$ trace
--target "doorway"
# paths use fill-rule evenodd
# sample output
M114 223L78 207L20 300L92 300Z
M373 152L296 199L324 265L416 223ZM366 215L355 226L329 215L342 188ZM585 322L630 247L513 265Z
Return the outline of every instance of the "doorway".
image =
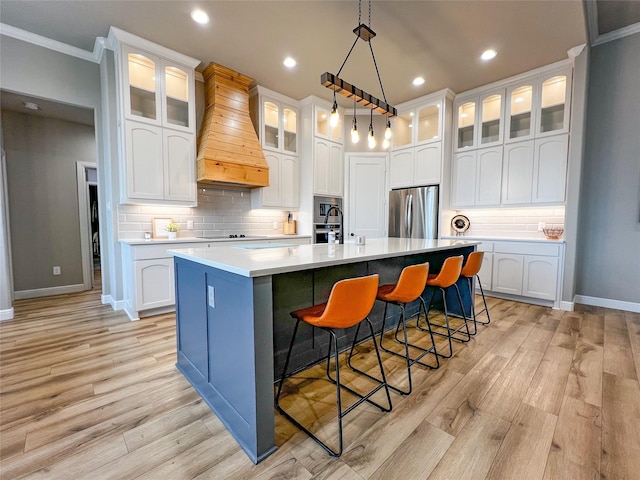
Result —
M99 222L98 188L97 169L95 163L83 162L77 162L76 172L77 176L78 202L80 224L83 282L86 290L92 289L96 283L101 283L101 266Z
M387 210L388 200L387 175L388 153L348 153L346 157L348 166L348 191L345 196L348 204L346 208L349 213L348 220L347 238L357 235L361 235L374 238L387 236Z

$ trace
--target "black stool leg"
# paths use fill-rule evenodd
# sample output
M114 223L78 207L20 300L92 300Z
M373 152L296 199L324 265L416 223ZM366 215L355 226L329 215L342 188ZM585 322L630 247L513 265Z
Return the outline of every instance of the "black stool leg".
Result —
M480 279L480 278L477 274L476 276L480 289L482 298L484 306L483 310L477 313L477 315L479 315L483 313L486 313L487 319L486 323L479 320L476 322L481 324L486 325L490 324L490 317L486 300L482 285Z

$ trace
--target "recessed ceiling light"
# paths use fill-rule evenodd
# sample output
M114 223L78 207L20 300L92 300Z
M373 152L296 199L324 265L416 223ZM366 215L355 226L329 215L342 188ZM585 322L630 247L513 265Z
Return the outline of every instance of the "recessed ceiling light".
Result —
M413 81L413 85L415 86L419 86L425 83L425 79L424 78L419 76L420 77L416 77Z
M205 24L209 23L209 17L207 13L202 10L198 9L191 11L191 16L194 21L200 24Z
M494 58L497 54L497 53L495 50L489 49L485 51L484 51L481 56L481 59L486 61Z
M295 67L297 64L296 60L291 57L286 57L283 62L284 66L291 68Z
M40 105L34 102L24 101L26 102L23 102L25 108L31 110L40 110Z

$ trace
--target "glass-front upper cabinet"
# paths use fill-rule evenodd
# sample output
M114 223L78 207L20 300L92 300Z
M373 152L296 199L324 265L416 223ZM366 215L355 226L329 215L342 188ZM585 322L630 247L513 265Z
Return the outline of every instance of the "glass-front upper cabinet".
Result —
M297 112L291 108L283 107L283 150L294 153L297 152Z
M481 125L480 130L480 146L485 146L502 143L502 119L503 97L503 93L498 93L483 97L480 102L481 107L480 118Z
M393 134L392 139L394 148L409 146L413 143L413 125L414 111L399 114L399 115L391 120Z
M476 102L473 101L464 103L458 106L457 113L457 149L471 148L475 146L475 126L476 106Z
M156 70L158 61L157 57L148 56L125 49L127 71L126 74L126 80L128 84L126 107L130 115L145 118L151 120L160 120L159 111L159 85L156 81Z
M339 114L337 124L332 126L330 120L331 116L330 109L326 109L323 107L316 105L315 108L315 135L321 136L334 141L342 143L342 114L345 109L339 108L338 110Z
M432 99L430 103L424 103L400 114L391 120L393 134L392 135L393 148L401 148L408 146L429 143L441 140L441 125L442 121L441 114L441 100L434 103Z
M176 66L170 66L164 65L164 71L165 101L164 107L165 119L166 124L174 125L189 128L189 99L190 77L186 71Z
M434 105L429 105L418 109L417 116L418 116L417 127L417 143L440 139L440 104L436 104Z
M540 85L540 111L536 134L542 136L568 131L569 122L570 84L570 73L566 72L561 72L561 74L552 74L541 78Z
M515 140L528 138L533 135L534 115L533 104L534 106L534 89L533 84L515 86L507 90L507 94L509 103L508 108L508 131L507 140Z
M272 98L260 95L262 108L260 120L261 124L259 136L263 147L274 149L291 153L297 153L298 149L297 142L297 135L298 127L297 123L298 111L293 107ZM271 93L277 95L276 91Z

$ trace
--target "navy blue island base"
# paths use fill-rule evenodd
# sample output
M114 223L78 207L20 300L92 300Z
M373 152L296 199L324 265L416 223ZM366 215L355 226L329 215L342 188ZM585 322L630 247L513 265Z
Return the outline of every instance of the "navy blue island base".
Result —
M194 252L175 252L177 348L177 367L220 419L254 463L258 463L275 451L274 382L280 375L295 321L288 316L290 311L325 301L333 284L339 279L378 273L382 284L395 282L404 266L429 261L431 272L437 272L445 258L452 255L467 255L476 249L475 243L456 245L431 249L427 252L408 252L382 258L347 260L343 264L325 265L318 261L304 268L296 267L287 272L253 276L230 272L199 260ZM292 356L290 369L301 369L326 357L328 341L323 334L310 328L301 332ZM459 284L466 313L470 312L471 299L466 280L460 279ZM383 306L376 304L370 317L378 330L382 324ZM396 309L390 309L388 325L391 329L398 320ZM341 343L345 348L355 332L346 331ZM305 245L294 249L311 249L317 246ZM458 305L457 299L452 298L448 305Z

